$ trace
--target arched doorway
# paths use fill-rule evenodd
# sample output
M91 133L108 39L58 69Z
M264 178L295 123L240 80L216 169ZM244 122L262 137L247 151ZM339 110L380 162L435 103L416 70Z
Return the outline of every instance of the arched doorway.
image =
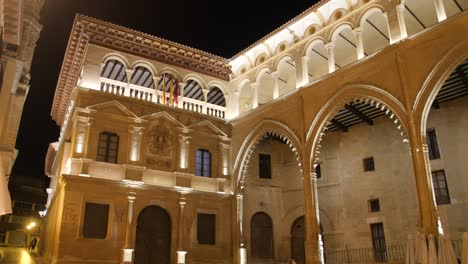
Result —
M305 219L303 215L295 220L291 228L291 258L298 264L304 264L305 262Z
M273 246L273 229L272 222L271 218L267 214L262 212L257 212L259 213L254 214L251 221L251 257L259 259L274 259Z
M135 264L170 264L171 246L171 220L169 214L161 207L152 205L144 208L138 217L136 231L135 254Z

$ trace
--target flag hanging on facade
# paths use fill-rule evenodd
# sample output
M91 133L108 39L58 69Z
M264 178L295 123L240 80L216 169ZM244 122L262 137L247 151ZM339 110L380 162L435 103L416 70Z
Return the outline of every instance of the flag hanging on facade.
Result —
M165 74L163 75L162 86L163 93L162 100L162 104L165 105L166 103L166 83L165 79L166 75Z
M180 91L179 88L179 84L177 80L173 81L175 82L174 85L174 95L173 93L174 101L175 105L178 106L178 102L179 92Z
M170 91L169 100L169 104L172 108L173 104L173 96L174 84L173 79L170 79Z

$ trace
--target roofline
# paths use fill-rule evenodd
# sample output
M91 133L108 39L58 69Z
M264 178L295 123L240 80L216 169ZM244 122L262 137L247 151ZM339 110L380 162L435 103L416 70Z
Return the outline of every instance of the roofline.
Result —
M310 7L299 14L271 32L242 50L230 58L229 61L235 60L236 59L249 50L259 44L276 34L290 26L294 23L308 15L312 11L317 9L325 4L331 0L320 0L320 1L314 4Z

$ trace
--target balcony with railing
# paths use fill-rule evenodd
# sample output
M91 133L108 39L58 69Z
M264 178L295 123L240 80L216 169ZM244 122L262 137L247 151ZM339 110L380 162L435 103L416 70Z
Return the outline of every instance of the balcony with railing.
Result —
M217 118L224 119L226 116L226 104L225 97L222 91L216 87L212 87L208 91L204 91L196 81L190 80L185 84L179 83L174 77L164 73L162 78L152 77L148 70L137 67L134 71L132 77L127 79L124 74L124 67L121 63L114 60L110 60L105 64L100 81L100 85L99 90L103 92L158 104L207 115Z

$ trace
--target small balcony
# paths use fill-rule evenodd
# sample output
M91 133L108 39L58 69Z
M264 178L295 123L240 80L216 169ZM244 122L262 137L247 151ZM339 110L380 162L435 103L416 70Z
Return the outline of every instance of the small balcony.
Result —
M100 85L99 90L103 92L150 102L157 104L183 109L189 111L207 115L222 119L226 118L226 106L225 96L219 87L212 87L208 90L204 89L194 80L189 80L186 84L180 83L170 74L165 74L161 77L148 77L153 75L147 70L137 66L130 78L120 77L117 76L122 76L120 72L112 73L120 63L112 60L106 64L100 80ZM106 70L106 67L112 67L112 70ZM171 91L173 91L173 98L171 98Z

